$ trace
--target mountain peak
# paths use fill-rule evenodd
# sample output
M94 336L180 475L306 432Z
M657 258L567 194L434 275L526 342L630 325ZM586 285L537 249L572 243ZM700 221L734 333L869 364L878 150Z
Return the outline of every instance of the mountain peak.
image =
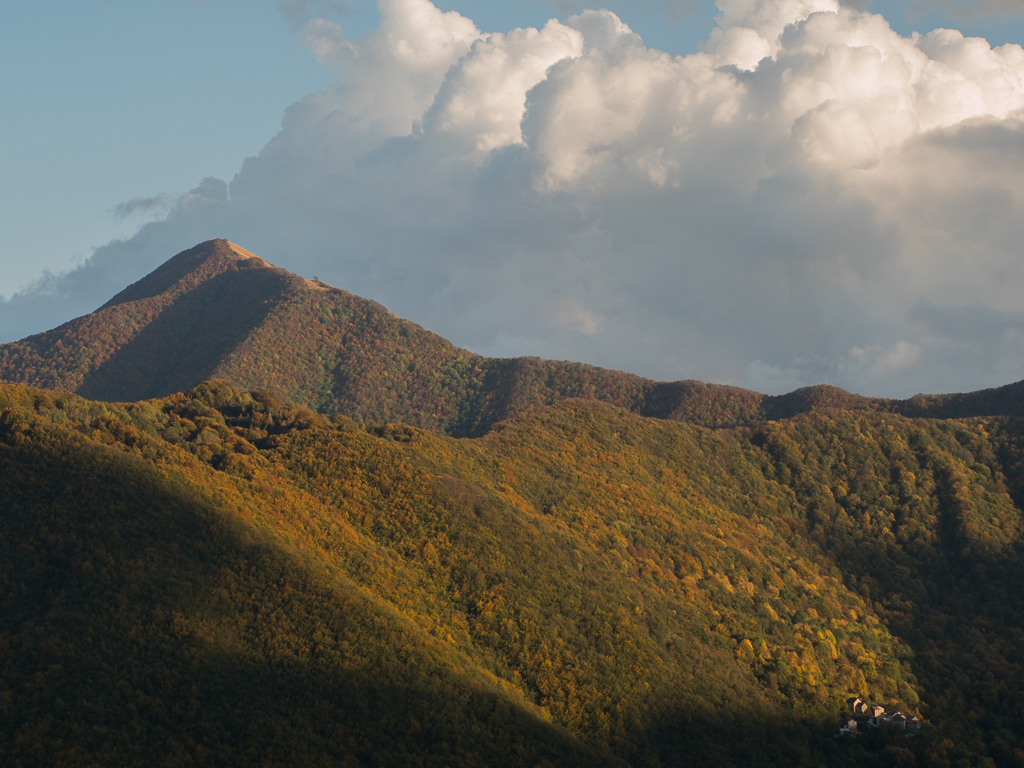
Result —
M314 291L327 293L331 290L274 266L257 255L225 239L212 239L179 253L151 273L124 289L99 309L51 331L0 347L0 380L29 380L48 388L73 391L111 400L136 400L160 396L188 388L218 372L218 367L261 327L278 307L304 301ZM275 339L277 346L288 342Z
M226 239L215 239L203 244L204 245L209 244L213 248L224 254L225 249L238 258L244 260L255 260L256 264L262 266L271 267L271 265L259 256Z
M220 238L206 241L173 257L152 272L123 290L102 306L100 310L121 304L155 297L170 292L178 294L188 291L214 276L231 270L260 268L275 269L275 267L257 255L225 239Z

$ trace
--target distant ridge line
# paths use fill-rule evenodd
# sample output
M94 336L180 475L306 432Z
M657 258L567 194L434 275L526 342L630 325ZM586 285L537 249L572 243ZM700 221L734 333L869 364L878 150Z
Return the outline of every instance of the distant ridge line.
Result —
M911 417L1024 416L1024 381L971 393L920 395L904 400L864 397L826 384L772 396L737 387L695 381L657 382L628 373L579 363L535 358L486 358L457 347L441 337L394 315L377 303L285 271L226 239L213 239L178 254L94 311L52 330L0 346L0 381L77 393L95 400L130 401L161 397L218 378L252 390L272 389L288 400L326 414L342 414L362 422L399 422L456 436L475 436L518 413L573 398L596 399L644 416L687 422L713 428L747 426L825 409L890 413Z

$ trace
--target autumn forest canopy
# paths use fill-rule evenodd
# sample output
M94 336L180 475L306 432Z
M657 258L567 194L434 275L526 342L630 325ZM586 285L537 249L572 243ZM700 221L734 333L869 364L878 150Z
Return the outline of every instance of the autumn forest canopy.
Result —
M133 765L914 766L1024 766L1024 550L1024 424L1019 385L969 394L880 401L821 386L776 397L693 381L665 383L575 363L476 356L360 297L281 271L225 240L184 252L92 314L0 349L0 763L7 765ZM887 726L835 739L849 695L923 720L918 734Z

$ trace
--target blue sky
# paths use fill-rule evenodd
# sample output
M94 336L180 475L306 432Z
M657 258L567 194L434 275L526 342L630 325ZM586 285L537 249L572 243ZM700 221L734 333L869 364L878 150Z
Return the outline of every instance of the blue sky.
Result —
M83 258L115 236L130 235L139 224L138 218L116 219L114 206L132 198L184 192L205 176L228 178L278 130L285 106L327 83L327 76L298 40L295 31L273 2L191 2L184 0L69 2L5 3L0 27L0 93L2 133L6 147L0 158L0 201L5 219L0 295L36 277L42 265L58 270L74 258Z
M70 275L0 307L0 342L46 328L103 303L111 291L173 254L158 250L195 244L189 238L225 235L290 269L360 292L478 352L574 358L662 378L703 378L777 391L823 380L875 394L908 394L998 384L1024 375L1024 319L1017 312L1017 219L1019 120L997 86L987 106L951 107L949 78L942 74L918 97L941 105L942 116L919 111L920 132L898 141L885 133L904 130L852 95L864 77L816 69L795 49L779 53L839 99L809 102L804 116L786 114L781 101L759 116L732 112L745 97L760 110L785 87L772 68L741 63L714 119L736 129L728 141L714 128L681 145L689 117L643 106L650 126L677 125L654 144L648 135L597 137L583 150L558 133L558 88L576 96L586 57L559 65L564 79L537 87L523 139L509 136L465 179L450 145L432 143L429 102L402 102L409 83L445 76L397 69L357 74L342 49L378 28L377 5L365 0L97 0L91 2L43 1L6 6L0 17L0 136L0 204L4 213L0 298L37 281L44 269ZM483 32L508 32L594 8L609 8L653 49L689 55L709 39L718 11L708 0L612 0L605 5L566 0L438 0L437 8L466 15ZM900 36L943 27L986 38L992 46L1024 41L1024 8L1018 0L881 0L869 6ZM356 117L318 149L340 157L359 139L363 160L339 160L349 178L367 183L367 195L344 192L294 142L319 119L317 98L350 119L361 87L394 89L392 125L426 123L422 137L362 134ZM609 180L564 176L565 167L608 153L643 169L665 191L624 198L593 191ZM432 211L439 198L473 201L504 165L518 168L518 197L487 196L486 227L470 228L461 213ZM405 195L401 216L420 210L436 242L431 256L416 256L426 230L409 231L386 247L403 256L379 257L394 217L393 200ZM450 186L416 188L402 176L387 190L380 178L409 159L412 145L421 158L402 172L412 175L428 161L450 176ZM610 95L602 110L665 67L638 54L608 75L632 65L639 80ZM303 209L272 231L281 203L273 191L289 183ZM220 202L207 177L233 182L230 206L193 209L182 201ZM980 57L956 75L989 89L988 58ZM925 179L922 173L938 146L960 154L933 156L960 173ZM728 178L691 164L705 156L739 164ZM515 208L544 181L557 193L538 208ZM355 222L351 249L340 255L334 250L341 221ZM610 40L594 16L575 24L588 40ZM577 116L580 135L603 123L608 111ZM507 306L497 294L473 309L496 281L511 281ZM684 229L678 206L713 206ZM459 260L494 248L505 254L491 264ZM840 48L860 34L846 27L827 32ZM272 143L291 104L295 124ZM296 258L284 244L303 240L308 256ZM535 274L550 274L537 286L524 277L536 256ZM453 70L444 87L471 89ZM735 291L728 299L701 303L716 290ZM874 32L879 51L894 49L892 40ZM768 8L806 0L753 0ZM913 222L882 221L898 208ZM680 64L678 86L697 84ZM718 45L719 64L732 66L727 49ZM884 197L902 188L902 209ZM926 55L952 62L934 43ZM310 28L320 16L339 26ZM677 328L675 334L647 332L654 327ZM359 176L384 158L375 176ZM817 219L808 211L830 200ZM680 167L695 173L690 189ZM775 280L776 297L760 295Z

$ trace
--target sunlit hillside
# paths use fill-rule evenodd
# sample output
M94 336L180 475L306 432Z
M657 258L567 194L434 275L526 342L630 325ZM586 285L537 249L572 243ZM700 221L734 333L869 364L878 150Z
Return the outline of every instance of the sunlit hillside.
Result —
M6 763L241 762L392 765L418 764L849 765L914 758L919 765L942 765L970 753L1012 766L1021 743L1020 639L1024 607L1012 586L1020 579L1020 428L1015 420L921 421L893 415L831 410L742 430L717 430L642 417L594 400L571 400L503 422L481 439L455 439L401 425L360 425L284 404L275 396L214 383L160 400L117 406L10 385L0 393L0 493L5 505L0 539L2 684L0 755ZM846 696L854 694L927 720L915 738L880 730L859 739L834 739Z

